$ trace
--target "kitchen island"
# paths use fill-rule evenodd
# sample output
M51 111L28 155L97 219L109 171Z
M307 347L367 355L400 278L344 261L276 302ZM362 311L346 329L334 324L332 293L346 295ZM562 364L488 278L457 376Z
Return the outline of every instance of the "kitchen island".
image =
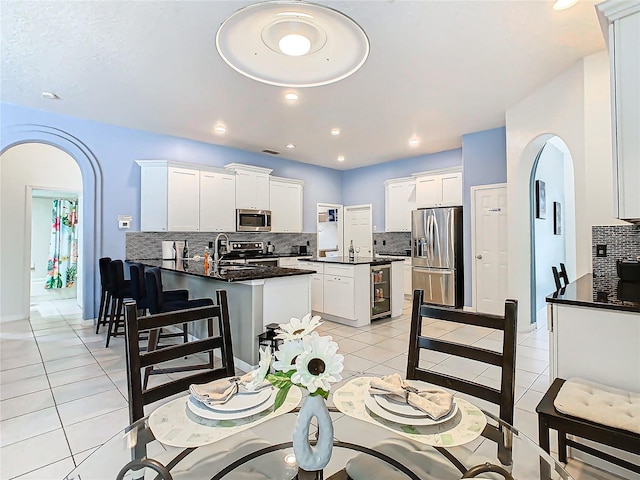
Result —
M286 323L293 317L300 318L311 312L310 297L310 277L314 272L310 270L239 264L222 264L218 269L212 268L206 273L204 269L203 260L170 261L153 259L136 260L148 267L159 267L162 271L163 285L165 289L188 289L192 298L208 297L215 299L215 290L222 289L227 290L234 355L236 366L246 371L258 365L258 335L264 332L267 324L274 323ZM205 335L205 325L200 328L189 332L196 337Z
M596 382L631 391L640 391L640 282L621 282L615 277L595 277L591 274L587 274L546 298L548 309L547 321L550 334L550 373L552 379L557 377L566 378L576 376Z
M404 281L403 266L404 258L384 258L358 257L354 260L350 260L346 257L315 257L299 259L299 264L308 264L314 271L311 281L312 312L332 321L357 327L368 325L372 320L389 316L393 318L401 316L404 299Z

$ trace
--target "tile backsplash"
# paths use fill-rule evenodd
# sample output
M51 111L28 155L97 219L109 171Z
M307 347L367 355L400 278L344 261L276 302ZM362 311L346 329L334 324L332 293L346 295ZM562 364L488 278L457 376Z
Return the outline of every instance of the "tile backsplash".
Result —
M373 233L374 247L374 253L386 253L399 255L405 253L405 250L411 248L411 232L382 232L378 233Z
M161 258L162 253L161 242L168 240L181 241L188 240L190 255L202 255L209 242L213 242L218 234L217 232L126 232L126 249L125 253L127 259L142 259ZM262 241L266 245L269 241L275 248L275 253L290 253L292 246L307 245L308 253L315 254L316 250L316 233L278 233L256 232L226 232L231 241L237 240L250 241Z
M592 249L593 271L594 276L599 277L617 277L616 262L619 260L635 260L640 254L640 225L617 225L613 226L592 226ZM596 245L606 245L607 253L606 257L596 257Z

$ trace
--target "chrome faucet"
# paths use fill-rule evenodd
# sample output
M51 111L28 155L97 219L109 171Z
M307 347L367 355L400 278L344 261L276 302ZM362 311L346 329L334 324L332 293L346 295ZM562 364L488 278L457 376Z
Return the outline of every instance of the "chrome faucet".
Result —
M214 248L214 267L217 269L222 258L228 251L230 241L228 235L225 233L220 233L215 237ZM219 250L219 242L222 235L226 240L226 250L224 254L220 255Z

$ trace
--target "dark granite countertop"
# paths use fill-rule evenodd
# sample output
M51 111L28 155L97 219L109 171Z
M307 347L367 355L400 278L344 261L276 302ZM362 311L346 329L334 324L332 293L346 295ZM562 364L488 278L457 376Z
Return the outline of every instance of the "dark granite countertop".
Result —
M184 261L178 261L176 267L176 262L172 260L148 259L139 259L135 260L126 260L129 262L138 262L150 267L158 267L164 270L188 274L219 281L232 282L244 281L302 275L309 275L315 273L314 271L270 266L252 265L226 263L222 265L216 270L211 266L209 274L205 274L204 267L204 263L202 259L198 260L191 259Z
M236 258L266 259L274 258L280 258L303 257L311 257L311 254L306 254L288 253L290 252L282 253L275 252L273 253L263 253L247 255L239 255L235 257ZM234 259L233 255L228 255L230 256L224 258Z
M385 265L395 261L404 261L404 258L390 258L392 257L385 258L357 257L354 261L350 261L348 257L312 257L308 258L302 258L300 261L318 262L332 264L357 265L362 265L366 264L373 265Z
M546 301L550 303L564 304L633 312L640 312L640 282L622 282L616 277L595 277L591 274L587 274L572 282L564 288L546 297Z

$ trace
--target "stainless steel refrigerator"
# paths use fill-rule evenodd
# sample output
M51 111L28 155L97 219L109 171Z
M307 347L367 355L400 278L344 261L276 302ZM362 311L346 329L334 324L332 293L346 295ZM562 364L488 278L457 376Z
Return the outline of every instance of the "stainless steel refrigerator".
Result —
M462 307L464 299L463 294L462 207L446 207L440 208L419 209L412 212L412 289L424 289L424 301L428 303L457 307Z

